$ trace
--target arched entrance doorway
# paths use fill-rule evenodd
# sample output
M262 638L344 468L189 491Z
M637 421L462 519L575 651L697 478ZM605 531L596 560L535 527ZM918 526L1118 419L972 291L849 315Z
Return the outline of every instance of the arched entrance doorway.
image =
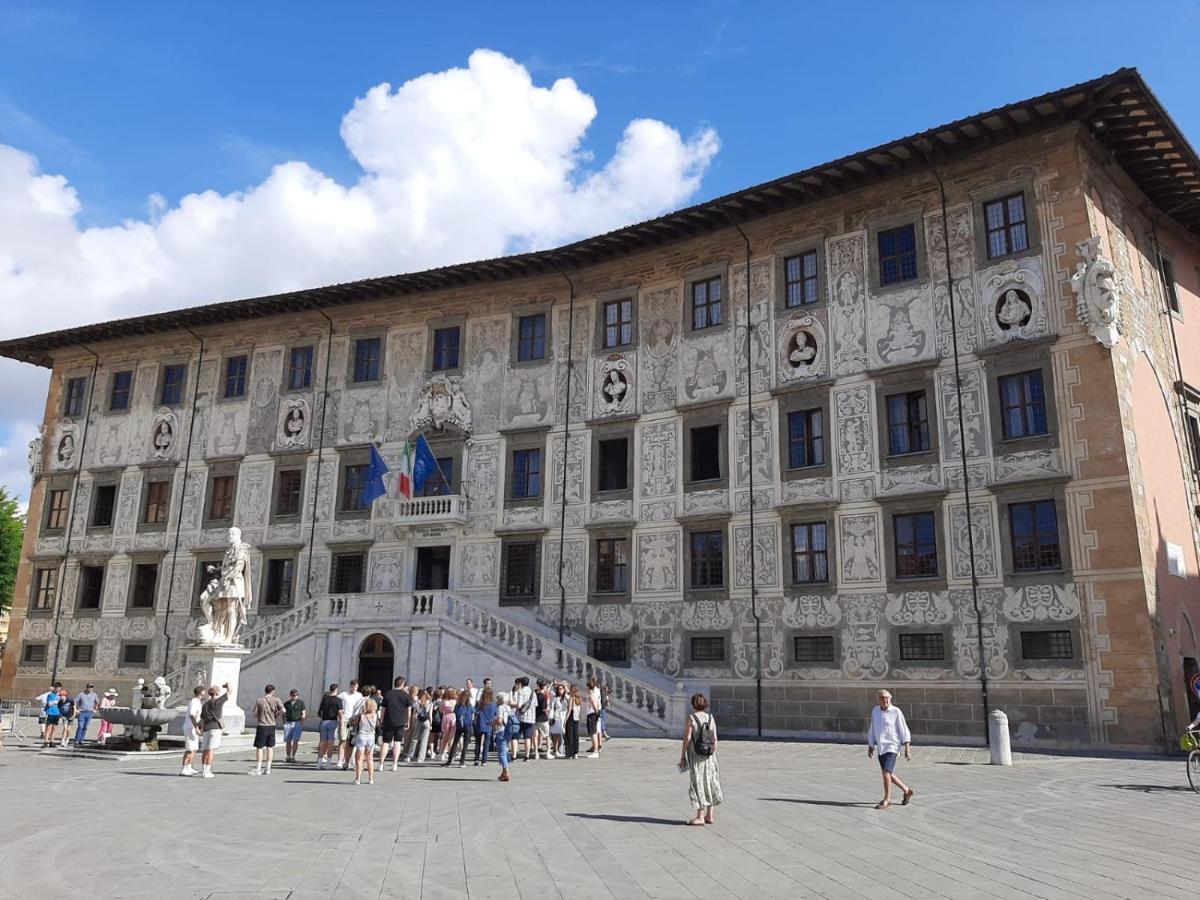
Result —
M394 661L394 647L388 637L378 632L369 636L362 645L359 655L358 679L360 687L372 685L385 690L392 684Z

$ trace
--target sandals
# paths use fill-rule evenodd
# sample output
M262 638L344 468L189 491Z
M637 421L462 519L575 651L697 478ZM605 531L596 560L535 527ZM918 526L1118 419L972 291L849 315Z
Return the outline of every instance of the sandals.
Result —
M903 806L909 804L913 797L915 793L915 789L909 789L904 795L901 804Z
M884 810L890 808L892 804L890 801L881 801L873 807L877 810Z

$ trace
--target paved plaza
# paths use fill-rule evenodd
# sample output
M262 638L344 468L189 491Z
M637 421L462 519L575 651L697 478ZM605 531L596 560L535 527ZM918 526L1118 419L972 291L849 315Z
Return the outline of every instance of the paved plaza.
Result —
M73 758L68 750L43 753L10 744L0 755L0 790L5 820L0 836L0 896L242 900L342 898L552 898L1035 897L1039 898L1196 897L1195 824L1200 798L1189 790L1182 759L1094 758L1019 754L1011 770L987 766L983 750L919 747L898 773L919 791L911 807L874 810L880 792L877 766L859 746L725 740L719 751L724 796L715 827L688 827L687 777L675 771L679 743L660 740L613 740L600 760L516 762L509 785L496 782L497 768L417 767L379 774L376 785L355 787L345 772L279 764L269 779L248 777L250 753L218 756L214 781L178 778L176 759L132 763ZM301 758L315 759L309 737Z

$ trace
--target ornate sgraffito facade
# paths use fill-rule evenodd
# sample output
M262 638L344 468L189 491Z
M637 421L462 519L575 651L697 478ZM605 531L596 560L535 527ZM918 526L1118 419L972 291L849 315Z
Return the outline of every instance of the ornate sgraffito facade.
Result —
M1188 713L1180 659L1196 656L1195 605L1175 589L1196 580L1196 526L1185 516L1160 543L1151 510L1130 484L1155 484L1152 466L1180 469L1180 495L1195 497L1196 479L1176 451L1188 426L1173 399L1156 420L1141 413L1149 383L1169 398L1200 375L1179 370L1163 320L1152 225L1133 200L1137 187L1098 168L1090 137L1060 126L945 164L946 206L929 171L918 166L881 182L743 224L751 251L729 227L573 272L571 303L560 276L531 276L330 308L333 330L303 311L261 318L250 342L212 325L203 362L192 339L175 331L102 343L97 370L68 346L55 351L48 420L31 462L38 477L14 623L18 650L5 656L3 683L33 694L49 672L120 679L174 667L176 650L195 632L195 586L232 523L254 544L255 628L316 604L310 641L293 644L314 684L347 677L348 653L372 630L394 635L399 673L418 640L388 618L391 603L437 590L530 624L650 681L708 688L728 729L753 730L756 677L772 704L761 725L775 733L856 734L875 691L886 681L927 734L973 741L982 733L981 676L1023 743L1155 745L1160 695L1178 721ZM402 501L389 475L389 495L364 509L354 503L353 472L375 444L393 470L418 432L428 437L445 481L434 495ZM84 415L59 415L68 381L94 376L94 401ZM1180 272L1200 261L1196 239L1163 221ZM247 355L246 390L227 398L220 359ZM112 411L105 394L114 372L133 371L130 408ZM1182 547L1180 584L1155 578L1162 543ZM185 369L178 399L164 389L167 365ZM1136 674L1151 664L1160 675L1157 693ZM91 663L72 663L72 646L92 645ZM1144 626L1155 597L1171 611ZM1200 357L1200 338L1176 338ZM147 599L147 566L159 572Z

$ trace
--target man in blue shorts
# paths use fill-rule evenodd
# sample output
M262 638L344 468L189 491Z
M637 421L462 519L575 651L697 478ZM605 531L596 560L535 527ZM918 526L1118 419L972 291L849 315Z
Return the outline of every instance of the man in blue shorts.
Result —
M867 737L869 758L877 752L884 785L884 797L874 808L882 810L891 807L891 790L893 784L903 792L902 805L908 805L915 792L896 777L894 770L899 752L902 747L906 762L911 760L911 735L902 711L892 703L892 696L888 690L881 690L878 696L879 704L872 711L871 722Z
M318 769L323 769L327 767L330 761L330 757L337 747L338 737L338 727L343 705L337 695L339 687L338 683L332 683L318 706L319 730Z

